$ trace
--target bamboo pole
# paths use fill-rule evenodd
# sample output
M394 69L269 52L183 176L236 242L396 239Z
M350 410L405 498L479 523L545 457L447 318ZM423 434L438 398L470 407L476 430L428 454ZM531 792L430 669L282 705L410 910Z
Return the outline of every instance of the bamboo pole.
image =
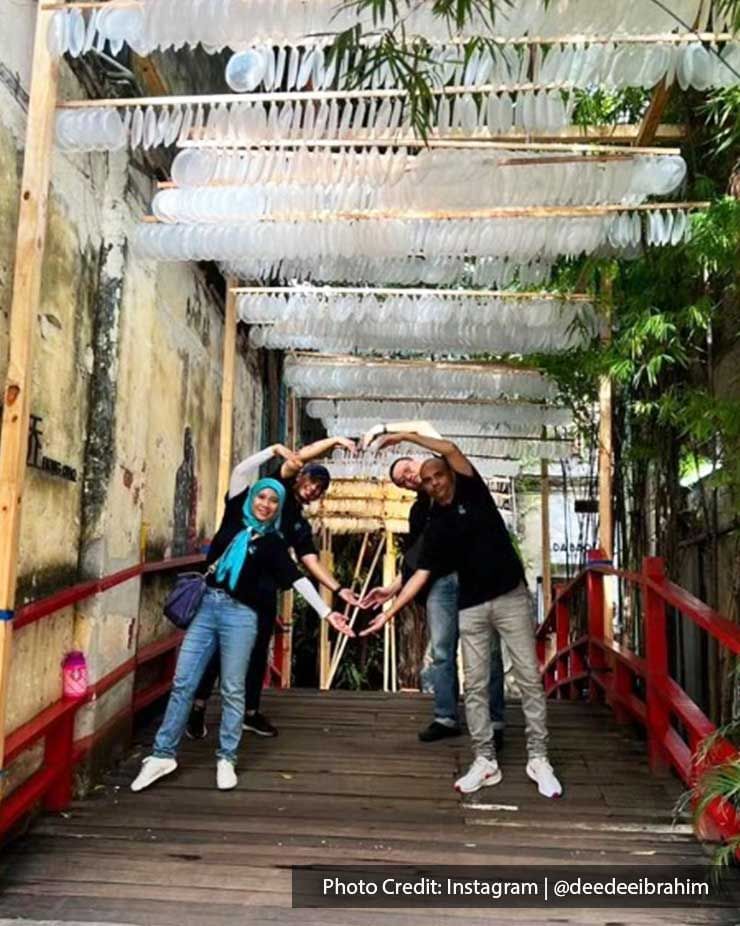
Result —
M42 267L45 245L56 97L58 89L59 67L49 54L47 47L47 34L51 13L37 11L23 172L17 234L9 335L9 358L4 391L0 448L0 769L4 768L5 726L12 639L12 621L15 604L19 539L25 478L33 362L33 341L40 294ZM4 795L6 778L3 774L0 778L0 800Z
M368 136L355 136L330 139L290 139L284 138L244 142L232 140L208 140L204 139L180 140L177 147L186 148L244 150L294 149L307 148L315 149L372 148L445 149L480 150L575 152L598 155L624 152L628 145L630 153L642 155L679 155L682 149L673 147L632 147L635 137L633 133L628 134L616 132L593 136L584 131L576 135L559 136L550 134L542 136L514 133L489 137L467 136L461 135L440 137L433 132L425 139L415 136L372 137ZM675 135L660 131L656 135L669 141L678 141L686 137L687 132L682 126ZM597 140L591 142L579 140L593 138ZM663 125L662 130L670 128ZM572 137L575 141L566 140Z
M383 566L383 586L387 587L393 583L396 573L396 551L394 533L387 529L385 535L386 539ZM389 630L389 640L388 657L390 672L390 688L393 692L397 691L397 667L396 644L397 637L395 619L385 625ZM391 606L389 601L384 610Z
M552 596L551 549L550 526L550 492L549 463L548 459L541 459L541 536L543 597L545 617L547 615L551 606Z
M292 589L282 593L280 614L283 627L283 651L282 666L280 666L281 688L290 688L292 680L293 620L294 602L294 593Z
M734 37L732 33L704 31L698 32L639 33L614 36L591 36L580 33L573 33L549 36L491 36L488 40L492 45L503 46L524 46L562 44L568 44L577 41L586 42L590 45L605 44L627 44L684 43L688 41L719 42L729 41ZM68 2L57 0L40 4L40 9L49 12L72 9L85 10L97 10L109 8L114 1L115 8L132 8L145 9L143 0L72 0ZM455 37L448 37L442 42L430 40L431 46L463 46L470 39ZM320 45L331 45L331 37L316 35L313 44ZM298 42L281 42L286 47L302 47L306 45L305 39Z
M712 204L708 201L645 203L635 205L611 204L568 206L511 206L450 210L360 210L341 212L324 211L300 213L277 213L260 216L248 215L230 216L230 224L237 224L241 221L259 224L271 224L281 222L305 222L395 220L437 221L504 218L578 218L599 217L615 213L687 211L705 209ZM147 224L170 225L189 225L192 223L173 223L161 221L154 216L145 216L142 221ZM210 225L221 228L221 222L191 224Z
M235 375L237 318L236 307L236 299L233 289L233 278L227 277L227 287L224 322L224 334L219 455L217 510L217 519L216 523L220 523L223 516L230 478L233 441L233 414Z
M389 100L405 98L408 92L403 88L371 89L354 88L347 90L315 90L251 92L247 94L223 93L168 95L157 96L67 100L59 103L58 108L64 110L78 110L102 107L118 109L136 107L195 106L244 105L252 104L339 101L362 99ZM430 88L433 96L454 96L474 93L535 92L569 89L569 85L562 82L539 83L527 82L512 82L498 84L460 85Z
M351 582L350 589L354 592L365 557L368 542L370 535L370 531L365 531L356 562ZM327 687L330 687L341 657L340 644L341 640L337 642L331 658L328 676L328 682ZM346 602L344 610L344 616L348 617L350 608L350 604Z
M319 647L319 690L326 690L328 686L327 682L329 666L330 654L329 623L325 620L320 620ZM328 531L323 531L320 555L320 562L329 572L333 572L334 567L332 545L332 534ZM333 593L322 586L320 592L323 599L330 607L333 602Z
M290 355L305 365L336 365L411 369L433 367L437 369L451 371L495 372L516 375L529 375L540 372L532 367L508 365L499 361L478 361L474 363L467 361L458 362L448 361L431 362L426 360L388 360L380 358L368 359L341 354L326 354L318 355L302 351L295 351Z
M599 511L599 527L598 536L599 546L604 552L606 558L612 560L614 555L613 542L614 531L613 488L614 450L613 441L613 382L610 376L606 375L601 377L599 388L599 453L598 457ZM604 326L602 340L605 345L610 344L612 337L611 329L613 318L613 275L606 271L601 283L600 301L602 306ZM614 599L612 581L608 578L603 584L604 592L604 633L606 639L612 639L613 633Z
M380 556L385 544L385 535L383 535L377 547L372 560L361 589L360 594L361 599L367 593L368 587L378 563ZM342 657L347 645L348 638L342 634L338 641L334 659L334 664L328 675L326 688L330 688ZM349 626L353 628L360 610L359 607L355 607L349 621Z
M237 286L232 290L237 296L251 294L277 295L286 294L317 294L325 296L334 296L356 294L382 296L447 296L459 298L497 298L514 301L523 301L536 299L546 301L588 303L593 302L593 297L586 293L562 294L544 291L534 292L519 292L507 290L465 290L426 288L369 287L315 286L299 284L293 286Z

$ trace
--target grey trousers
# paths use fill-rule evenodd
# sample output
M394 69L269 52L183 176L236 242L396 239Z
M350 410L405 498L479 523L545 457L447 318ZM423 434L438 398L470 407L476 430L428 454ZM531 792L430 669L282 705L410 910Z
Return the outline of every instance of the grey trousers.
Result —
M529 758L547 756L546 700L537 662L534 633L534 612L530 594L523 582L512 592L459 612L460 635L464 675L464 689L466 716L475 755L495 759L495 750L489 703L489 688L491 665L491 636L495 629L505 642L511 659L513 673L520 689L525 722L525 732Z

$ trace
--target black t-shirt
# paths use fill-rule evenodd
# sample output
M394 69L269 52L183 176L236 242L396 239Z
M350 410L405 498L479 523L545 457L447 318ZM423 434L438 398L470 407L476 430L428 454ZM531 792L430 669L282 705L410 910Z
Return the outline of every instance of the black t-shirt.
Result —
M470 477L455 472L455 492L451 504L446 506L435 504L431 507L418 567L443 575L457 570L459 582L459 607L464 610L512 591L524 580L524 570L502 517L488 488L478 472L474 470Z
M255 535L250 546L250 550L233 591L228 588L225 582L219 582L212 573L207 578L208 585L217 588L223 588L238 601L261 613L269 613L275 610L276 595L278 591L287 589L302 576L290 555L285 541L279 533L273 532L261 536ZM227 501L222 522L211 544L207 557L207 564L211 565L223 554L236 535L244 528L243 507L250 490L246 489Z
M430 514L432 506L431 501L425 493L419 492L409 514L409 531L407 537L407 543L401 569L404 585L418 568L426 568L419 565L426 544L425 535L432 525ZM449 556L437 556L432 569L433 575L431 581L427 583L417 597L417 601L421 604L425 604L432 583L435 579L453 572L455 567Z
M301 505L295 494L295 477L285 479L280 474L283 462L282 458L275 458L265 464L263 474L265 478L273 478L280 482L286 489L286 495L281 518L281 532L288 546L293 549L299 559L307 555L318 555L313 539L311 526L303 514Z

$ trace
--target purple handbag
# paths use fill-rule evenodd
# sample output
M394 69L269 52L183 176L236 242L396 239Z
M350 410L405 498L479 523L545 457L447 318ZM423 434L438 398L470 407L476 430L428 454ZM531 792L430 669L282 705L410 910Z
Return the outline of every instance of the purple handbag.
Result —
M203 598L207 587L206 582L207 574L191 572L181 574L164 602L163 611L167 618L177 627L184 630L189 626L196 614Z

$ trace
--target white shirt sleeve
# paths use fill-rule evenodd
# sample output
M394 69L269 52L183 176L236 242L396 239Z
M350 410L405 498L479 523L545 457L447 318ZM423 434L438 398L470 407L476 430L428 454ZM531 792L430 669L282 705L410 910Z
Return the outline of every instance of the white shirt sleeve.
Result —
M252 455L241 462L235 467L231 474L229 487L229 498L232 498L244 491L254 480L260 466L274 456L273 447L271 446L261 451Z
M323 600L310 580L306 577L302 577L293 583L293 587L306 601L313 610L318 614L319 618L324 619L332 612L332 608Z

